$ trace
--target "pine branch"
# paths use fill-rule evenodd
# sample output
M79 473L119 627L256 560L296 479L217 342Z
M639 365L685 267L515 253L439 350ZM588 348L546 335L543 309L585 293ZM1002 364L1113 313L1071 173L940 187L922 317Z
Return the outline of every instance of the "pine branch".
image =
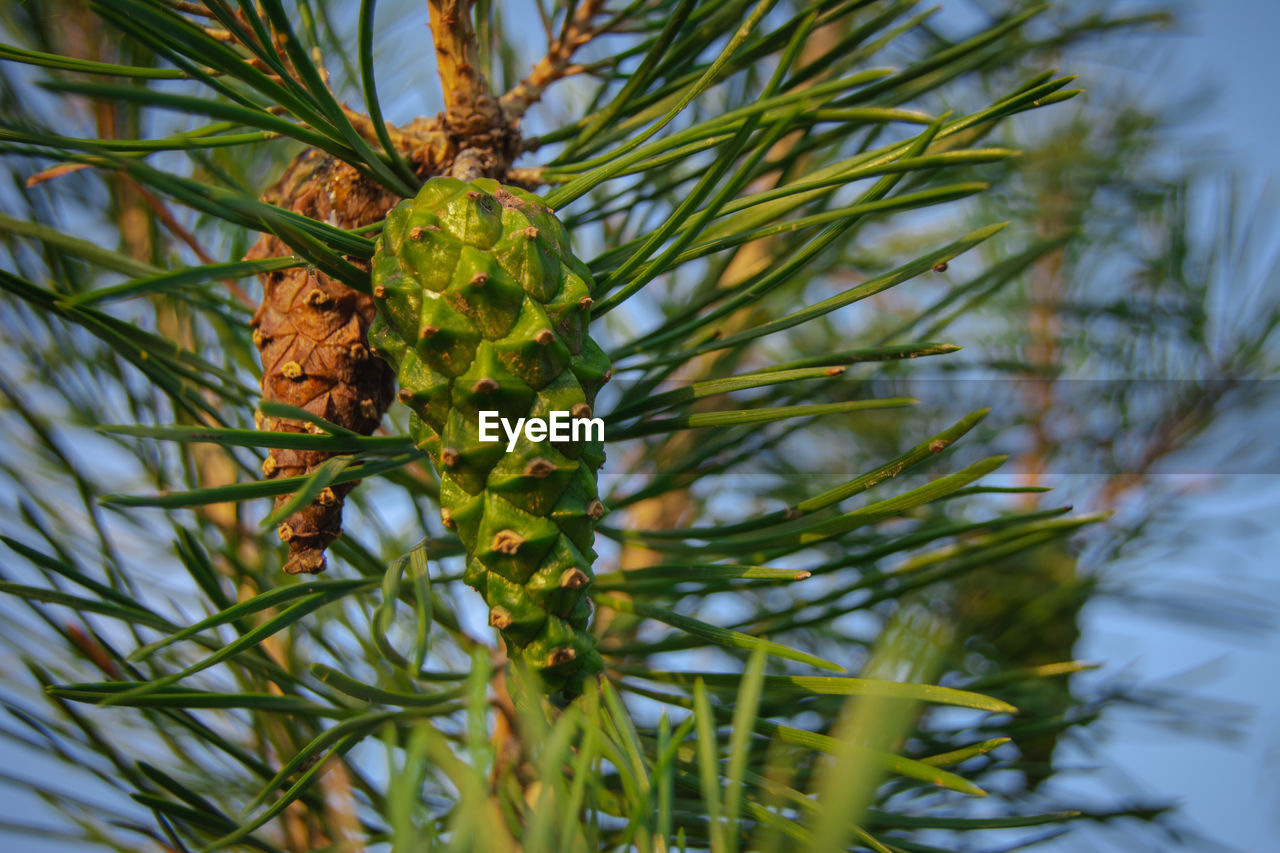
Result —
M0 471L15 498L1 509L12 559L0 586L16 611L0 633L17 664L0 673L10 718L0 737L42 755L41 775L102 783L122 795L109 806L38 783L87 845L305 850L346 841L408 848L638 849L847 846L886 851L984 843L982 832L1162 814L1155 803L1088 813L1027 809L1023 780L1052 772L1052 743L1129 698L1068 683L1077 612L1095 591L1076 574L1075 537L1104 520L1051 503L1012 513L1009 502L1041 491L991 483L1004 451L996 425L1023 412L901 406L921 363L1002 368L1027 360L991 345L1027 269L1059 250L1054 276L1089 282L1132 257L1117 248L1141 224L1168 239L1167 264L1153 257L1139 290L1061 302L1062 352L1133 363L1154 353L1208 352L1212 278L1177 219L1176 191L1089 145L1102 126L1073 137L1066 109L1043 112L1051 140L1025 139L1017 116L1072 96L1038 51L1067 48L1119 22L1043 16L1029 38L1030 5L949 41L909 2L698 0L537 5L546 30L523 68L521 23L493 5L431 0L429 11L445 101L444 117L387 126L373 71L386 93L422 90L379 52L372 0L361 2L349 46L321 2L115 0L53 16L18 5L0 16L23 47L0 47L1 146L14 181L1 222L9 358ZM576 306L596 319L584 334L615 355L617 378L593 404L611 436L599 527L596 628L605 674L567 708L552 708L537 675L496 650L465 582L475 572L462 540L439 521L445 490L397 405L376 437L391 389L350 381L367 353L369 267L390 207L441 173L550 184L568 232L557 264L597 288ZM1056 165L1086 227L1030 235L1024 187ZM1252 322L1218 363L1254 371L1277 316L1258 296ZM254 335L225 283L257 275L267 298ZM347 499L346 535L323 543L296 518L319 517ZM553 82L576 73L588 102L569 111L547 94ZM521 145L517 124L541 101L551 128ZM287 578L278 566L317 568L328 544L336 579ZM251 429L259 357L264 367L263 431ZM1196 429L1230 408L1224 395L1194 411ZM339 101L335 86L362 87L364 115ZM915 703L966 707L966 716L934 717ZM1091 322L1102 315L1125 333L1103 341ZM1149 433L1178 439L1185 434L1167 417ZM483 69L500 69L505 96L496 98ZM93 131L72 121L90 103ZM308 381L341 376L326 392Z
M471 19L472 0L427 0L438 70L445 101L444 129L458 150L447 174L467 180L479 177L505 174L519 146L518 134L503 112L499 101L491 92L480 65L477 39Z
M527 77L500 98L500 108L508 123L514 126L531 106L539 101L548 87L574 71L570 64L576 51L609 29L610 23L596 24L596 18L603 12L604 0L583 0L566 20L561 32L550 42L546 53L535 65ZM612 20L616 23L623 16L619 15Z

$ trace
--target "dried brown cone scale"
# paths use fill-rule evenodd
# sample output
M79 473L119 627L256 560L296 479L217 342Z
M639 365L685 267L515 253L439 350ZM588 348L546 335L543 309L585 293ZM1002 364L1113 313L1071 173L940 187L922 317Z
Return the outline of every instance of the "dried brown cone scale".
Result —
M370 354L366 333L376 313L372 299L313 269L302 267L262 275L263 299L251 323L263 363L262 399L289 404L364 435L375 431L394 396L394 376L388 364ZM277 183L263 197L267 201L346 230L382 220L400 197L364 177L346 163L317 151L308 151L294 161ZM344 500L355 483L332 485L277 528L290 551L285 571L315 573L325 570L325 550L340 535ZM307 475L333 454L274 448L263 467L268 479ZM264 234L245 257L253 259L292 254L292 250L277 237ZM260 415L258 426L262 430L299 433L308 431L307 423ZM289 494L276 498L277 507L289 499Z

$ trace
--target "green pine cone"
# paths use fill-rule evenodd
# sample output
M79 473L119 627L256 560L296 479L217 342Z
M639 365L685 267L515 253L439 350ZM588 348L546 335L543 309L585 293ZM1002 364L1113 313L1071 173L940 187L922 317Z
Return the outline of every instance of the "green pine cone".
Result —
M396 367L401 399L413 409L412 428L419 447L427 450L441 477L442 521L460 536L468 555L465 580L482 594L511 654L522 658L567 699L580 693L586 677L601 670L601 659L586 628L592 611L585 592L593 579L593 527L605 509L597 497L596 472L605 459L601 441L530 441L522 432L511 453L503 429L497 442L480 441L480 411L494 411L509 421L567 411L572 419L591 418L596 391L609 377L609 359L588 335L591 280L586 266L573 255L563 226L538 196L489 180L432 179L388 214L371 269L378 315L368 335L376 353Z

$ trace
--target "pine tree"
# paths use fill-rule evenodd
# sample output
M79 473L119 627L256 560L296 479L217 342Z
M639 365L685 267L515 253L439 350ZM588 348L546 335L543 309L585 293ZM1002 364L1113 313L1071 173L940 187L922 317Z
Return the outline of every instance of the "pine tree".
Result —
M905 395L876 396L875 379L910 376L915 359L949 357L947 300L894 329L883 303L965 264L987 283L1013 277L1062 243L1010 247L996 218L941 236L920 224L966 198L995 197L1027 173L1016 149L990 144L1021 114L1051 112L1078 92L1043 61L1047 46L1114 25L1108 18L1031 37L1045 9L1023 4L952 41L906 0L671 0L510 5L428 0L431 39L402 37L422 9L374 2L63 0L8 10L0 142L16 182L0 221L10 252L0 278L18 344L5 350L5 423L18 438L2 463L14 491L3 538L21 564L1 581L18 630L39 631L43 648L21 644L23 672L4 672L9 738L115 796L101 801L49 780L29 784L64 814L67 838L117 849L684 849L928 850L992 830L1161 814L1159 804L1069 811L1030 792L1049 772L1042 737L1087 724L1090 708L1050 683L1085 667L1069 658L1015 660L988 642L979 671L956 650L998 621L965 606L965 581L987 567L1069 553L1069 538L1102 516L984 499L1005 457L985 452L984 409L951 412L933 429ZM475 438L481 397L511 416L560 410L605 419L605 444L522 440L510 455ZM387 91L426 113L428 80L384 68L433 58L442 112L396 125L384 120Z

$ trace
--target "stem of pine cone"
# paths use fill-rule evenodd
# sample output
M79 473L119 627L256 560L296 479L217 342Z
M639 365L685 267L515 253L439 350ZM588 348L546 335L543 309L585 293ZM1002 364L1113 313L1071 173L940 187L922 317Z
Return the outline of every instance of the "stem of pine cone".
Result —
M479 66L478 44L470 13L472 3L467 0L429 0L430 25L435 45L438 69L446 107L446 120L451 129L456 128L463 132L470 127L489 126L502 120L499 104L493 99L486 79Z
M498 100L493 96L480 65L477 37L471 19L471 2L467 0L428 0L430 25L435 45L438 70L446 108L443 118L445 130L457 147L457 153L447 175L465 180L488 176L501 177L509 167L518 147L518 135L506 120Z
M485 176L507 181L513 161L520 151L519 121L528 107L537 102L549 85L571 72L571 58L577 50L609 27L609 22L597 24L604 0L585 0L565 22L558 36L549 43L546 55L534 65L528 77L500 98L495 97L480 65L478 42L471 16L471 0L428 0L429 16L446 110L442 118L444 127L457 152L446 174L466 181Z

